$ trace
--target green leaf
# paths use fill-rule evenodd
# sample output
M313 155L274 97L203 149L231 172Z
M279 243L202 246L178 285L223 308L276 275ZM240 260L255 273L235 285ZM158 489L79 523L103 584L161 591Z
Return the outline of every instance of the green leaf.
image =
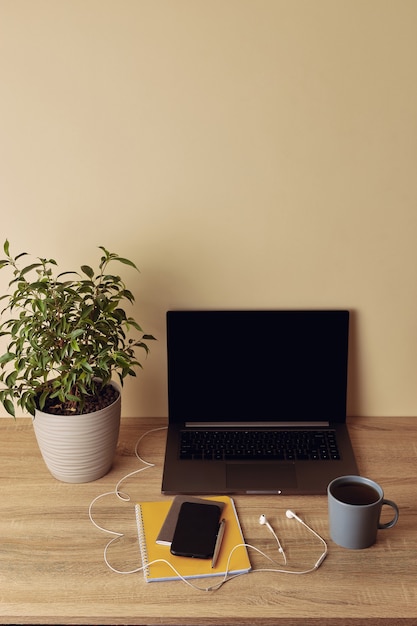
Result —
M75 402L80 402L80 398L72 394L67 394L66 396L66 400L68 401Z
M20 275L22 277L26 274L34 269L35 269L42 266L42 264L40 263L34 263L26 267L21 270Z
M7 256L10 256L9 251L9 241L6 239L3 247L4 251Z
M108 252L104 246L99 246L99 250L100 248L105 254L107 259L108 258L110 257L110 253Z
M130 266L139 271L137 267L133 262L128 259L120 257L118 257L114 259L126 265Z
M36 299L35 303L37 307L41 313L45 314L47 309L46 305L45 300L41 299L37 300Z
M0 364L5 364L11 361L15 358L15 354L10 352L7 352L0 356Z
M135 300L134 296L130 290L124 289L119 295L120 299L122 299L124 298L128 300L129 300L132 304Z
M10 399L7 399L7 398L3 400L3 405L5 409L11 416L15 417L15 410L14 405Z
M84 334L84 329L76 329L70 333L72 334L70 335L71 339L75 339L80 336Z
M81 321L85 321L89 318L90 314L93 310L94 309L94 305L91 304L84 309L81 310L80 322ZM83 332L82 329L81 332Z
M126 321L126 323L130 326L131 326L140 332L142 332L142 328L141 327L134 319L130 318L129 317Z
M70 343L72 350L76 352L80 352L80 348L78 342L77 343L76 339L72 339Z
M5 383L8 388L12 388L15 384L18 374L18 372L16 371L12 371L7 377L5 381Z
M81 268L81 269L85 275L86 274L91 280L94 276L94 271L91 267L86 265L82 265Z
M39 399L39 407L41 411L42 411L45 406L45 404L49 394L48 390L44 390Z

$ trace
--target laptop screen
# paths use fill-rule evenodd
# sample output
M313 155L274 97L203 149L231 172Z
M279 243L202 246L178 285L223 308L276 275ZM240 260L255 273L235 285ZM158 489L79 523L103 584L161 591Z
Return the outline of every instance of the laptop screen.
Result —
M297 311L281 310L247 311L167 311L168 386L169 422L254 422L258 421L291 422L315 422L319 421L344 422L346 417L349 312L338 310Z

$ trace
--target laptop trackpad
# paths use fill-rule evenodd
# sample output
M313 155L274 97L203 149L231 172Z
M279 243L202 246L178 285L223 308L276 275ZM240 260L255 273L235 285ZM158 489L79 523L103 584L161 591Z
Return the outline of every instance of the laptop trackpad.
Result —
M227 488L239 490L247 492L270 493L278 493L297 486L296 473L294 465L290 464L258 463L244 463L235 462L226 465L226 474Z

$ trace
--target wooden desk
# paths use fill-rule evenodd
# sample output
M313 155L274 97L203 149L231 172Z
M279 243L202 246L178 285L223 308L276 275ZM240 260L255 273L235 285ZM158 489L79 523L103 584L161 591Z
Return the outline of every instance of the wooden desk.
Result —
M400 508L400 520L395 528L379 532L377 545L362 551L350 551L338 547L328 539L326 496L303 497L239 496L235 500L246 540L264 550L275 549L272 535L258 523L259 515L265 513L284 544L290 566L305 568L314 564L321 552L321 544L298 523L285 517L286 508L291 508L329 542L329 554L323 565L313 574L297 576L269 573L252 573L229 582L217 591L197 592L180 581L145 584L142 574L119 575L109 570L103 560L103 548L110 538L91 524L88 517L89 503L101 493L113 491L118 480L142 466L133 453L139 436L151 429L164 424L161 420L123 419L118 455L112 471L100 481L82 485L70 485L58 482L49 475L39 454L29 419L0 419L0 478L1 500L0 538L0 624L221 624L294 625L417 624L417 507L416 496L417 418L353 418L349 426L361 473L381 482L387 498L395 499ZM139 561L133 506L136 500L165 499L160 494L161 470L165 432L159 431L145 437L140 446L142 456L157 465L126 480L121 489L130 495L131 502L122 502L113 494L99 500L94 507L94 517L99 524L126 535L109 550L109 558L115 567L125 569L137 568ZM252 564L256 567L266 562L251 553Z

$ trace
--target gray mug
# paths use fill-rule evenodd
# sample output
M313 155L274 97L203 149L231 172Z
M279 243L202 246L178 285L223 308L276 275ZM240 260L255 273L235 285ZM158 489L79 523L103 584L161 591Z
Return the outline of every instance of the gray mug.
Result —
M384 492L379 484L367 478L355 475L345 476L334 479L328 486L328 508L330 537L337 544L348 549L361 549L369 547L375 543L378 529L385 529L393 527L398 522L399 512L398 507L393 501L384 499ZM394 511L394 516L392 520L384 524L379 521L383 505L391 506Z

